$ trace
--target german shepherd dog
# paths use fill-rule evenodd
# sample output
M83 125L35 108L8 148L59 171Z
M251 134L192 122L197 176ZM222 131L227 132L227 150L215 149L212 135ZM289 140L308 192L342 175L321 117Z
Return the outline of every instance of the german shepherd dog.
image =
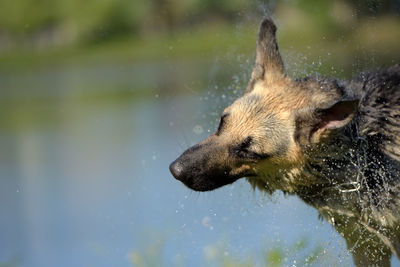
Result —
M174 177L195 191L208 191L234 182L244 176L253 187L271 193L276 190L297 195L306 203L316 208L322 217L328 220L344 238L357 266L389 266L392 254L399 258L400 254L400 64L387 69L364 73L349 81L317 77L308 77L300 79L291 79L286 74L275 36L276 26L268 16L261 23L258 35L255 64L247 87L243 95L223 111L218 128L215 133L186 151L169 166Z

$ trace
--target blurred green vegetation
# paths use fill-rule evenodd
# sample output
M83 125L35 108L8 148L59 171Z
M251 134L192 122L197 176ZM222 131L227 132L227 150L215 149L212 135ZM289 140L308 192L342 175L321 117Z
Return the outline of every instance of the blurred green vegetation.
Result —
M264 8L268 8L278 23L278 40L289 74L296 76L304 76L318 72L324 75L349 78L357 71L376 66L396 64L400 58L400 32L399 1L328 0L324 1L308 0L264 1L199 1L155 0L149 1L103 0L80 2L73 0L21 0L13 2L2 0L0 4L0 79L1 109L7 115L1 120L1 124L16 127L33 124L57 114L51 111L64 102L97 103L104 101L118 103L174 93L191 93L210 89L210 69L212 73L212 85L227 91L221 91L229 96L233 90L232 85L243 89L247 80L246 75L251 68L257 29ZM231 77L238 74L243 75L233 81Z
M305 76L317 72L324 75L349 78L356 72L378 66L392 65L399 62L400 56L400 0L369 1L353 0L326 0L245 1L155 0L149 1L103 0L80 2L73 0L36 1L28 0L10 1L0 0L0 91L2 97L2 111L18 107L20 111L8 116L8 121L35 121L30 115L33 108L50 115L47 109L57 106L61 100L97 103L105 100L117 103L131 99L149 98L157 94L191 93L210 89L210 83L227 91L220 92L230 95L233 86L244 88L254 56L256 35L260 19L266 7L278 23L277 37L289 74L293 76Z
M90 0L86 1L70 0L42 0L38 1L32 0L7 1L3 0L0 5L0 31L3 37L19 40L24 39L31 40L35 39L39 42L94 42L126 35L134 36L141 35L151 35L161 32L172 32L190 25L198 23L206 18L215 17L223 20L231 18L234 14L251 6L250 2L237 0L233 1L191 0L187 1L167 0L151 0L147 1L135 0Z
M203 248L203 259L206 266L237 267L264 266L276 267L285 266L338 266L334 255L330 252L325 250L321 244L311 244L308 238L301 238L291 244L283 244L279 242L268 243L265 248L253 255L240 255L229 251L229 242L221 240ZM167 266L172 265L165 258L163 253L164 249L161 241L158 240L146 247L138 250L134 250L129 256L132 264L137 267L152 266ZM172 261L174 266L188 266L183 255L177 255Z
M356 45L365 43L366 49L384 48L391 54L398 56L400 0L325 0L248 1L242 0L190 0L186 1L170 0L90 0L86 1L70 0L21 0L17 1L4 0L0 2L0 65L8 67L30 63L45 63L57 61L70 61L77 57L91 60L101 54L100 59L149 60L167 58L177 58L213 56L219 54L235 42L239 53L250 53L254 48L255 34L258 22L266 9L276 18L282 34L282 44L288 47L295 46L303 50L311 43L320 42L322 37L327 46L337 46L338 40L346 43L344 58L353 53ZM239 31L242 36L236 40L231 40Z
M5 39L20 41L31 41L41 43L53 43L94 42L111 39L117 36L139 36L152 35L164 32L172 33L185 28L189 28L199 24L212 24L216 22L231 22L239 18L240 13L244 14L250 10L262 9L268 6L272 11L280 5L272 1L222 0L218 1L208 0L190 0L186 1L172 0L90 0L86 1L70 0L26 0L12 1L2 0L0 4L0 34ZM348 0L347 4L352 6L355 11L354 15L358 18L371 14L398 13L400 8L400 2L396 0ZM333 22L328 20L332 5L335 0L320 1L316 0L287 0L282 3L296 6L309 14L313 14L315 21L329 27L334 26Z

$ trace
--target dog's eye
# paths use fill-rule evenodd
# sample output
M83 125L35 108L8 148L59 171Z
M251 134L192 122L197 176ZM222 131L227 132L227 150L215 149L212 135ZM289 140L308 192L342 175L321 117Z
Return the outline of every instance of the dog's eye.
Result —
M248 137L241 143L240 144L238 148L240 151L244 152L248 152L248 148L250 147L252 141L252 137L248 136L250 137Z
M242 157L244 158L248 156L250 152L249 149L250 146L252 142L252 137L249 136L240 143L232 148L231 151L231 152L237 156Z
M261 160L269 157L269 155L267 154L260 154L250 150L250 147L253 141L253 138L250 136L245 139L238 145L231 149L231 152L236 156L244 159Z

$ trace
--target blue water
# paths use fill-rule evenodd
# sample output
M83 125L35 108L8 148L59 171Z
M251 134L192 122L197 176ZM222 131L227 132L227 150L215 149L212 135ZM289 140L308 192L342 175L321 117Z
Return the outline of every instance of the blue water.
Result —
M12 97L3 99L3 121L0 130L0 262L12 266L219 266L229 261L237 263L251 262L259 266L264 265L267 253L278 247L285 257L284 265L302 265L306 257L316 250L318 258L314 265L328 265L350 266L352 262L343 240L327 222L318 219L317 212L292 196L283 196L280 192L270 197L252 190L244 179L233 184L211 192L203 193L192 192L170 175L168 166L184 149L205 137L215 124L215 120L221 109L216 103L221 94L214 88L200 94L189 90L177 93L160 90L143 97L131 97L115 100L77 97L77 92L95 91L99 83L112 92L118 90L114 84L123 83L135 90L135 66L125 66L123 70L134 75L122 75L117 71L102 71L102 76L90 75L77 76L73 83L65 84L76 70L41 71L40 75L29 73L18 75L2 74L8 85L1 93ZM32 96L50 96L47 100L33 101ZM89 69L84 73L96 73L96 69ZM301 248L295 248L298 243L305 242ZM19 101L27 96L28 102Z

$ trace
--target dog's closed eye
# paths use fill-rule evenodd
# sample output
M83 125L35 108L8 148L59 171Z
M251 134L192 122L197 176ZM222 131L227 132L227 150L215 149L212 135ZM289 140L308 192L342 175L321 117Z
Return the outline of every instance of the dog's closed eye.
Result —
M253 138L250 136L248 137L243 141L239 144L238 149L240 152L244 152L247 153L249 148L252 143Z
M246 138L240 143L232 148L231 148L230 152L234 155L241 158L245 159L260 160L268 158L270 155L263 153L259 153L255 152L250 149L251 145L252 145L253 139L251 136L249 136Z

